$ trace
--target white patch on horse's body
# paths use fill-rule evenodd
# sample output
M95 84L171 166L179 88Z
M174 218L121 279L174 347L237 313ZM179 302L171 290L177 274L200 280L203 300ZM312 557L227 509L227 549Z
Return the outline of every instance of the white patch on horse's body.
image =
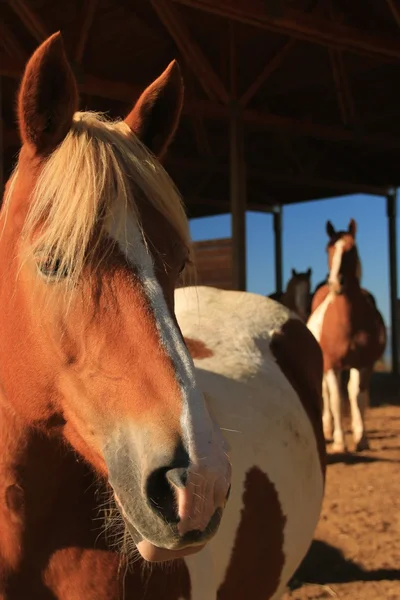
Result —
M129 262L136 268L137 274L152 309L160 340L174 366L182 396L182 408L181 423L184 441L194 468L189 468L188 481L185 490L177 489L179 513L181 519L178 527L182 534L191 529L204 530L212 516L212 503L208 502L209 510L204 509L206 494L212 493L209 488L216 483L201 476L202 469L206 467L212 472L218 473L218 460L225 454L221 451L211 452L211 444L223 445L223 438L212 422L208 413L203 395L196 383L195 373L193 361L167 306L162 289L156 277L152 257L145 245L142 234L135 218L128 212L125 217L125 224L122 229L119 224L124 221L121 215L117 213L110 216L107 225L108 234L116 241ZM196 493L190 504L190 515L186 510L185 493L194 479L196 487ZM209 431L214 431L214 438L210 439ZM209 457L206 464L204 457ZM202 428L207 434L202 433Z
M280 369L270 349L272 335L292 316L288 310L269 299L254 294L224 291L206 287L177 289L175 293L175 312L184 336L202 340L213 354L196 362L198 384L205 393L210 410L227 437L231 450L233 468L231 493L219 531L209 544L212 554L213 574L215 585L214 596L203 596L203 600L215 600L218 587L223 583L231 557L243 508L243 494L247 471L256 465L264 472L275 487L285 519L283 552L285 557L279 587L273 597L279 597L310 543L319 516L323 493L323 479L314 431L300 399ZM204 573L203 552L189 558L191 573L196 567Z
M324 300L316 309L311 315L307 323L307 326L318 342L320 342L322 329L325 316L327 310L329 306L334 299L334 294L328 293Z

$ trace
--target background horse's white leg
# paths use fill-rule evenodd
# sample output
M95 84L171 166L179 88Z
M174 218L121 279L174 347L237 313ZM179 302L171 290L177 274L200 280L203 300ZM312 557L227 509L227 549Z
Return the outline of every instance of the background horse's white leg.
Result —
M339 378L339 372L332 370L327 371L325 375L326 384L328 391L330 408L332 413L334 426L333 435L333 441L332 450L336 452L343 452L346 450L342 425L341 394Z
M369 394L368 385L364 386L363 383L362 378L367 379L362 370L360 370L353 368L350 371L350 376L348 386L348 390L351 412L353 437L357 451L360 451L368 449L369 445L364 429L364 419L365 411L369 403Z
M209 544L197 554L185 557L185 562L189 572L191 583L191 595L190 600L217 600L217 585L215 579L214 567L210 545Z
M324 374L322 384L323 408L323 413L322 417L324 437L327 442L332 440L333 427L332 420L332 415L330 407L329 390L325 375Z

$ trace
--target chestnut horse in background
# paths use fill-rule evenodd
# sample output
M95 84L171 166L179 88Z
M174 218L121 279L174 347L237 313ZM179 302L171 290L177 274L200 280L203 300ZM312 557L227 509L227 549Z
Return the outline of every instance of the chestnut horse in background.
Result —
M328 282L317 290L312 300L312 313L307 325L321 345L324 361L324 375L323 394L324 402L323 423L325 438L331 440L333 416L333 451L342 452L346 449L342 424L341 401L341 375L343 371L349 371L348 390L351 412L353 437L356 450L360 451L368 448L368 441L364 426L364 413L369 404L369 389L371 377L375 363L383 354L386 343L386 331L382 316L377 309L374 297L360 286L361 266L356 244L356 223L352 218L346 231L336 231L329 220L326 229L329 239L327 248L329 269Z
M287 284L285 292L281 293L276 292L270 295L269 298L276 300L300 316L301 319L306 323L311 311L311 279L312 269L310 268L305 272L298 272L294 269L292 269L292 276Z
M189 337L185 342L175 314L175 286L191 255L189 227L180 196L159 161L178 125L183 99L183 81L175 61L144 92L124 121L113 122L98 113L78 112L77 84L65 54L60 34L55 34L41 45L27 64L18 96L18 117L22 146L15 171L8 182L0 217L0 599L7 600L208 600L277 599L310 545L319 516L324 488L324 449L321 414L322 354L311 333L283 307L259 295L196 294L191 305L179 309ZM174 560L170 568L143 569L143 560L158 563ZM202 308L202 324L199 328L199 301Z

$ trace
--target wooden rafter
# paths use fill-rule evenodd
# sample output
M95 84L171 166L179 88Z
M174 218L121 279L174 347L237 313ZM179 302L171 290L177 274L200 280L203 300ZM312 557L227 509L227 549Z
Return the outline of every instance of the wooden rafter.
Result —
M342 121L344 125L349 125L354 122L355 114L355 108L353 96L351 90L348 76L346 70L342 51L334 48L328 48L329 55L338 103ZM329 18L334 22L337 22L337 17L332 0L328 0L327 5Z
M49 34L43 22L37 14L33 10L25 0L8 0L8 2L11 7L18 16L28 30L36 40L36 41L40 43L49 36Z
M355 113L354 102L344 64L342 52L334 50L330 47L329 53L333 77L342 121L344 125L349 125L354 121Z
M397 5L395 0L386 0L387 3L390 11L398 26L400 27L400 7Z
M195 43L183 20L169 0L151 0L152 5L159 18L170 34L185 60L196 75L202 87L209 98L226 104L230 98L222 82L215 72L199 46Z
M329 189L334 192L343 193L363 193L382 196L386 195L390 185L382 186L366 184L350 181L327 179L321 177L306 175L290 175L253 167L248 167L247 172L249 179L257 179L266 183L291 187L302 187L320 189ZM192 170L194 173L203 172L206 167L214 173L228 176L229 170L228 165L217 163L211 164L205 167L204 163L182 158L174 158L174 161L167 161L167 165L179 169Z
M334 24L329 20L320 18L310 14L288 9L284 18L269 18L262 4L259 0L174 0L174 2L260 28L327 47L337 48L358 54L374 57L380 57L384 60L395 61L400 60L400 40L389 36L380 37L355 28L350 26Z
M209 142L207 133L204 121L200 116L193 115L192 120L192 125L197 147L199 151L201 156L212 156L212 149Z
M236 40L236 23L232 21L229 22L228 55L229 77L229 89L231 98L236 100L238 91L237 74L237 63Z
M85 0L82 11L82 23L76 47L75 54L75 59L76 63L80 64L82 62L87 42L89 35L93 22L96 9L98 4L98 0Z
M292 38L287 41L277 52L271 60L269 60L260 74L241 97L240 102L242 106L246 106L268 79L280 66L287 55L296 43L296 40Z
M17 38L14 35L5 24L0 21L0 44L11 58L15 60L22 66L24 65L27 59L27 54Z
M297 152L296 152L291 139L285 134L279 134L278 138L283 150L288 158L290 159L294 167L296 172L303 173L305 172L305 168Z
M199 197L190 195L185 197L185 203L191 208L198 206L207 206L219 209L227 213L231 213L231 209L229 200L222 200L214 198L204 197ZM248 210L258 212L266 212L268 213L272 211L271 205L262 203L253 202L249 201L247 205Z
M246 109L242 111L244 123L249 127L284 133L291 137L305 137L335 142L346 142L390 150L400 148L400 136L375 133L368 133L364 134L359 130L353 131L349 128L322 124L318 124L310 120L305 120L266 113L250 109ZM82 93L130 104L142 93L142 86L107 80L85 74L84 81L78 86ZM205 100L193 99L188 99L183 108L184 114L191 115L198 115L205 119L220 121L227 121L230 117L230 113L226 106ZM16 79L20 79L21 71L18 67L0 64L0 75Z

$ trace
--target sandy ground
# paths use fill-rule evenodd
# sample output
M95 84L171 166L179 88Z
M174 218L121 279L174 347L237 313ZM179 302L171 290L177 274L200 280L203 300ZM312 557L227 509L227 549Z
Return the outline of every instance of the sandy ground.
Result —
M310 552L292 580L283 600L324 600L335 598L342 600L400 600L400 386L385 376L379 375L374 382L371 406L366 423L370 441L370 450L357 454L329 455L325 498L321 517ZM349 432L348 444L351 448L351 436Z

